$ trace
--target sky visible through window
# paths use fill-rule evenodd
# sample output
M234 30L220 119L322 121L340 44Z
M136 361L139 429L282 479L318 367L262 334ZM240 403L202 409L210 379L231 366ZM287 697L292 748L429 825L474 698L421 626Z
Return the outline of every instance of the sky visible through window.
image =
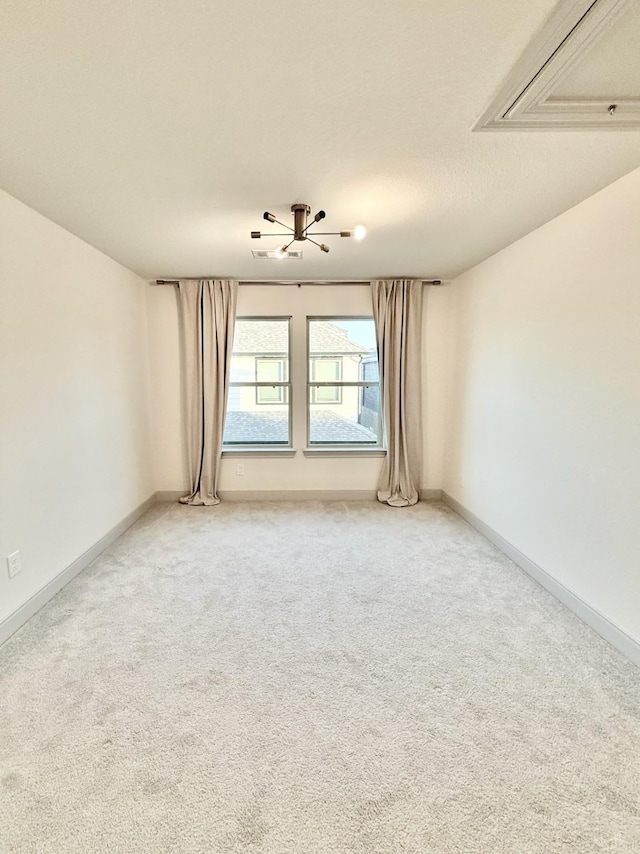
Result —
M337 320L331 319L331 323L346 330L349 337L352 341L370 350L376 348L376 342L375 325L373 320L344 320L346 319Z

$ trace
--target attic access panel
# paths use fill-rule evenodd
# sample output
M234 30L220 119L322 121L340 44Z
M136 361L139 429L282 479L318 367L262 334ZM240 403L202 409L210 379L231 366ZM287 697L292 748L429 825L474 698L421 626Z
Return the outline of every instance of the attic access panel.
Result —
M512 71L489 108L475 126L473 130L555 130L574 129L619 130L640 129L640 52L637 47L640 42L640 5L634 0L563 0Z

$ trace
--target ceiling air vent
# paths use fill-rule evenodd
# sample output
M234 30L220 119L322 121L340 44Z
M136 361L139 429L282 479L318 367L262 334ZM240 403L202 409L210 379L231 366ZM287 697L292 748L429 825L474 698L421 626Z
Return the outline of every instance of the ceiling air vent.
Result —
M301 260L303 256L302 250L289 250L284 254L279 251L281 250L264 250L260 249L258 250L252 250L253 257L257 259L274 259L278 260L295 259Z

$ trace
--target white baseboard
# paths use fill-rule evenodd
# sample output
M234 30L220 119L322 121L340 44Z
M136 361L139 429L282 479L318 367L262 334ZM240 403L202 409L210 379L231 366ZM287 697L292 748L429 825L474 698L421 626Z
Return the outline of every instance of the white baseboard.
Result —
M573 591L557 580L448 494L443 491L442 500L461 517L505 554L525 572L633 663L640 667L640 644L614 623L594 608Z
M376 500L376 490L235 490L231 491L223 490L219 492L221 500L233 502L244 501L293 501L316 500L341 501ZM155 494L158 502L177 501L186 491L160 491Z
M376 500L377 495L376 490L244 490L228 491L219 492L221 500L234 501L289 501L312 500L347 501ZM156 496L157 502L176 502L186 491L157 491ZM442 501L442 491L438 489L424 489L420 491L421 501Z
M155 496L156 502L162 503L167 502L177 502L181 496L185 495L188 490L166 490L156 491Z
M309 500L332 501L349 501L376 500L376 490L267 490L245 491L220 491L221 500L236 501L305 501Z
M84 569L156 503L157 497L153 495L115 526L96 543L46 584L28 600L0 623L0 645L4 642L33 616L67 584Z

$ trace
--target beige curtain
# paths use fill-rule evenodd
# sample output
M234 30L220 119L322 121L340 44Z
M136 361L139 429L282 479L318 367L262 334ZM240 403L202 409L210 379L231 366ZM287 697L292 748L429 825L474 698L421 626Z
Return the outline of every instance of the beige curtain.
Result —
M238 282L229 280L179 281L179 296L181 311L182 339L186 387L185 395L189 470L191 481L191 493L179 499L182 503L193 505L214 505L220 502L217 492L226 406L237 297Z
M378 485L378 500L393 506L413 505L418 501L422 469L421 384L422 281L391 280L372 282L373 310L377 335L382 407L387 449Z

